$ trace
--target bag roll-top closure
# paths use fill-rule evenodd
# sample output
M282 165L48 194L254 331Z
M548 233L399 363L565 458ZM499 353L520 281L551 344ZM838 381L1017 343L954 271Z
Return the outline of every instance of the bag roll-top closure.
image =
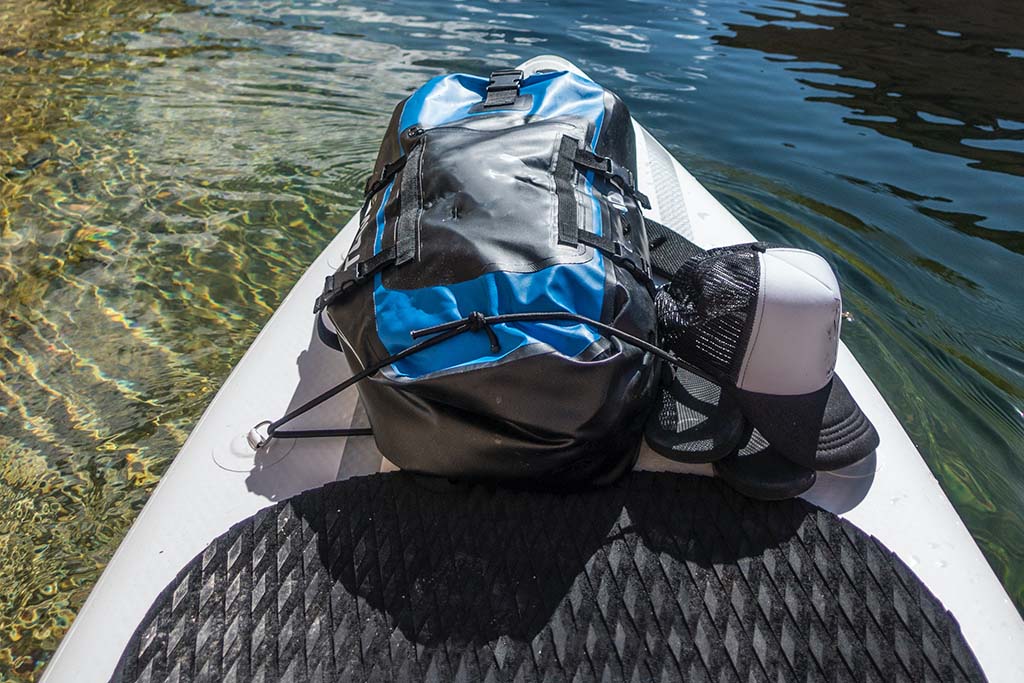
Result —
M491 74L486 89L486 97L482 105L485 109L513 105L519 96L520 87L524 73L520 70L499 70Z

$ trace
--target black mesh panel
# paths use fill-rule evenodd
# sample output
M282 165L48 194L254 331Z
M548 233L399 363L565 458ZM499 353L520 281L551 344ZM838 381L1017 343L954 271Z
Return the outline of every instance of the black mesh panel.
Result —
M644 217L644 221L650 245L649 250L651 265L655 272L670 279L689 258L706 252L670 227Z
M671 282L657 294L656 307L662 345L681 358L693 363L724 382L735 383L753 318L759 283L759 269L758 252L749 245L710 250L707 255L694 257L685 262L673 277Z

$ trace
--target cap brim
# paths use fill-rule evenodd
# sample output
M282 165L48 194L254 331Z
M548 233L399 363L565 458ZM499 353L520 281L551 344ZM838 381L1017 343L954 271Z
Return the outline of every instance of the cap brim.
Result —
M816 470L832 470L848 466L867 456L879 446L879 435L838 376L834 375L832 380L819 391L809 394L793 396L780 396L736 390L736 398L744 415L749 421L779 453L798 465Z
M731 455L713 464L716 474L734 489L743 495L762 500L783 500L801 495L815 483L817 473L812 469L800 466L780 455L757 430L750 430L746 442Z
M743 436L745 422L738 405L728 392L722 392L720 387L690 372L676 368L667 386L662 389L658 408L649 418L645 428L645 437L651 448L662 456L684 463L711 463L732 453Z

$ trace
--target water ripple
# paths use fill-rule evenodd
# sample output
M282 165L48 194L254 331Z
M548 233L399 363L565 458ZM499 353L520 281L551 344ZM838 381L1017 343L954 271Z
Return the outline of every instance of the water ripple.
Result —
M1019 274L1024 264L1024 103L1015 86L1024 80L1024 16L1017 4L932 0L926 7L889 0L858 2L782 0L563 4L384 0L375 4L230 0L201 6L180 0L88 0L72 3L27 0L0 6L0 359L0 679L34 680L115 547L223 379L303 269L356 209L392 106L423 81L443 71L487 72L543 52L563 53L625 97L635 114L759 236L826 252L840 274L851 318L843 334L920 449L1019 606L1024 600L1024 371Z

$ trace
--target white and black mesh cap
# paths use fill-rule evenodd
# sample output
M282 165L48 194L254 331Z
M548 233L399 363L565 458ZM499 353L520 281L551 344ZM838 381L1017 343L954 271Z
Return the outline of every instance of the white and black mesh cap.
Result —
M816 480L816 470L797 464L778 454L775 448L755 429L749 429L743 439L743 443L727 457L714 463L714 472L735 490L744 495L762 500L782 500L798 496L809 490Z
M710 463L725 457L735 450L743 436L746 423L734 398L715 384L691 372L666 365L658 408L651 414L645 426L645 438L649 446L662 456L684 463Z
M839 339L842 307L840 289L833 270L821 256L804 250L754 243L714 249L688 259L656 298L662 345L729 388L745 417L778 453L804 467L822 471L844 467L870 454L879 445L877 433L834 372Z

